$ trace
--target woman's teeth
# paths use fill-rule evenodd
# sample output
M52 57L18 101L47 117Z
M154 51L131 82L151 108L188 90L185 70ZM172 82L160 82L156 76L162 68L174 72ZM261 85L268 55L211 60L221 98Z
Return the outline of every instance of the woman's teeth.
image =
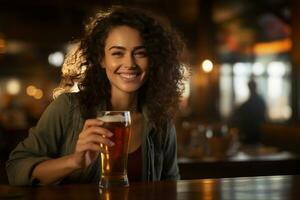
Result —
M126 74L122 73L119 75L123 78L130 79L137 77L137 76L136 72L135 74Z

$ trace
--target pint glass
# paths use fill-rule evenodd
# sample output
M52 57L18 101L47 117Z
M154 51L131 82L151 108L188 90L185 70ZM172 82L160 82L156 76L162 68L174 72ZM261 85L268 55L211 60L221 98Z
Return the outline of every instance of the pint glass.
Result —
M97 119L98 119L104 122L103 127L107 129L113 133L113 136L108 139L112 140L115 144L115 145L111 147L101 144L100 148L108 150L108 153L101 153L101 174L99 184L99 188L108 188L116 186L129 186L129 183L127 175L127 168L128 148L131 131L131 120L129 111L105 111L97 113Z

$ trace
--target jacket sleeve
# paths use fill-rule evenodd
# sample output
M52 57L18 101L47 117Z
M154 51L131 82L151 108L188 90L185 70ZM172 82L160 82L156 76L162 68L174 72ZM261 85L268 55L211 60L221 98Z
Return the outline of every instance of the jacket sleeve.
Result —
M70 115L70 105L69 96L65 94L62 94L55 100L49 105L42 115L36 126L36 127L30 129L28 137L23 141L18 144L15 149L11 152L8 160L6 163L6 169L8 177L9 183L13 185L33 185L35 181L32 177L32 172L35 166L41 162L57 157L59 153L59 148L62 141L62 137L66 130L68 124L70 120L68 119Z
M176 135L176 131L175 127L173 123L170 123L168 127L167 134L165 138L164 147L164 152L163 169L162 180L176 180L180 179L180 175L178 166L177 157L177 146Z

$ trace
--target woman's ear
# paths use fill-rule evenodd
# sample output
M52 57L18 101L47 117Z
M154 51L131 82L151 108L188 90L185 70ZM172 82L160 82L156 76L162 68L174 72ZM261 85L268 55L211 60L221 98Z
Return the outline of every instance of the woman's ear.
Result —
M102 60L101 62L99 59L99 62L101 66L101 68L107 68L105 66L105 62Z

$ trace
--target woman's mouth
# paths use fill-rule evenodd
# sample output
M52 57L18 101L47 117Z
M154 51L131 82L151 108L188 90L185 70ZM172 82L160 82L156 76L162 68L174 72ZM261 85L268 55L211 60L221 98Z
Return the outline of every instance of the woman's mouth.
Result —
M127 81L133 81L138 77L139 73L119 73L120 77L124 80Z

